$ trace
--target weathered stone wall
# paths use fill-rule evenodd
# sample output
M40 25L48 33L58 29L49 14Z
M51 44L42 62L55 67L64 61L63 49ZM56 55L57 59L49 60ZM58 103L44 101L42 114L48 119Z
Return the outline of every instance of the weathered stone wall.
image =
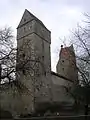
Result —
M29 93L31 92L25 87L23 85L21 89L21 86L20 88L15 85L14 82L9 84L8 83L6 84L1 85L0 88L0 107L4 110L6 110L10 112L14 116L27 113L27 114L32 112L33 111L33 107L32 100L33 102L32 96L33 95Z
M68 105L73 105L74 101L73 99L67 91L66 93L66 88L72 87L73 83L67 80L60 77L56 74L54 73L53 75L53 71L51 75L52 75L52 93L53 97L52 95L53 98L53 102L60 103L58 104L65 105L63 104Z

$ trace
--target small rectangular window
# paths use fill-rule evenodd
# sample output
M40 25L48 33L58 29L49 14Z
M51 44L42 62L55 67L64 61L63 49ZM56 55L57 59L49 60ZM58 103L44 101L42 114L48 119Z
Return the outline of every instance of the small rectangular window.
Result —
M25 70L23 69L22 71L25 76Z
M61 61L64 62L64 60Z
M24 19L24 22L26 22L26 19Z

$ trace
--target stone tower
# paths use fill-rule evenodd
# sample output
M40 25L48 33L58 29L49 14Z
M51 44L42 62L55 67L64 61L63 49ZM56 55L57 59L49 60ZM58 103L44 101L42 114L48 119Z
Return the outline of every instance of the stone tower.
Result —
M17 69L20 68L22 68L18 71L17 72L17 80L21 82L31 93L32 95L29 96L29 103L31 106L30 110L32 107L34 110L34 103L41 103L50 101L50 95L51 71L51 60L50 51L51 37L51 33L45 26L42 22L27 10L26 9L19 24L17 28L17 50L18 48L17 57ZM30 103L31 101L31 105Z
M78 73L76 65L76 59L74 49L72 44L70 47L65 47L63 48L62 44L61 46L61 51L60 49L59 59L56 67L57 73L58 73L63 76L75 82L76 80L77 82L78 77Z

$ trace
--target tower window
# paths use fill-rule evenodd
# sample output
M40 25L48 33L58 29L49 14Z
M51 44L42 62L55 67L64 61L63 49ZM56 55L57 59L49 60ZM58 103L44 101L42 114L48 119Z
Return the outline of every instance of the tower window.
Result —
M46 70L44 73L45 77L46 75Z
M64 62L64 60L61 61Z
M30 25L29 28L29 30L33 27Z
M25 76L25 70L23 69L22 71Z
M23 57L24 59L25 55L23 52Z
M26 30L25 26L24 28L24 32Z
M24 23L26 20L27 19L24 19Z
M61 69L64 71L64 68Z
M44 62L44 56L43 54L42 59Z

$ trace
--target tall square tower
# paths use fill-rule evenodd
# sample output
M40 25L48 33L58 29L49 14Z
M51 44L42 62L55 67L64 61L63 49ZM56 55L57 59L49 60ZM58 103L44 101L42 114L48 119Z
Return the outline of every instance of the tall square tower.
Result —
M42 22L27 10L26 9L19 24L17 28L17 80L21 82L31 93L32 104L34 103L38 103L49 102L51 98L50 96L51 84L51 60L50 51L51 37L51 33L45 26Z

